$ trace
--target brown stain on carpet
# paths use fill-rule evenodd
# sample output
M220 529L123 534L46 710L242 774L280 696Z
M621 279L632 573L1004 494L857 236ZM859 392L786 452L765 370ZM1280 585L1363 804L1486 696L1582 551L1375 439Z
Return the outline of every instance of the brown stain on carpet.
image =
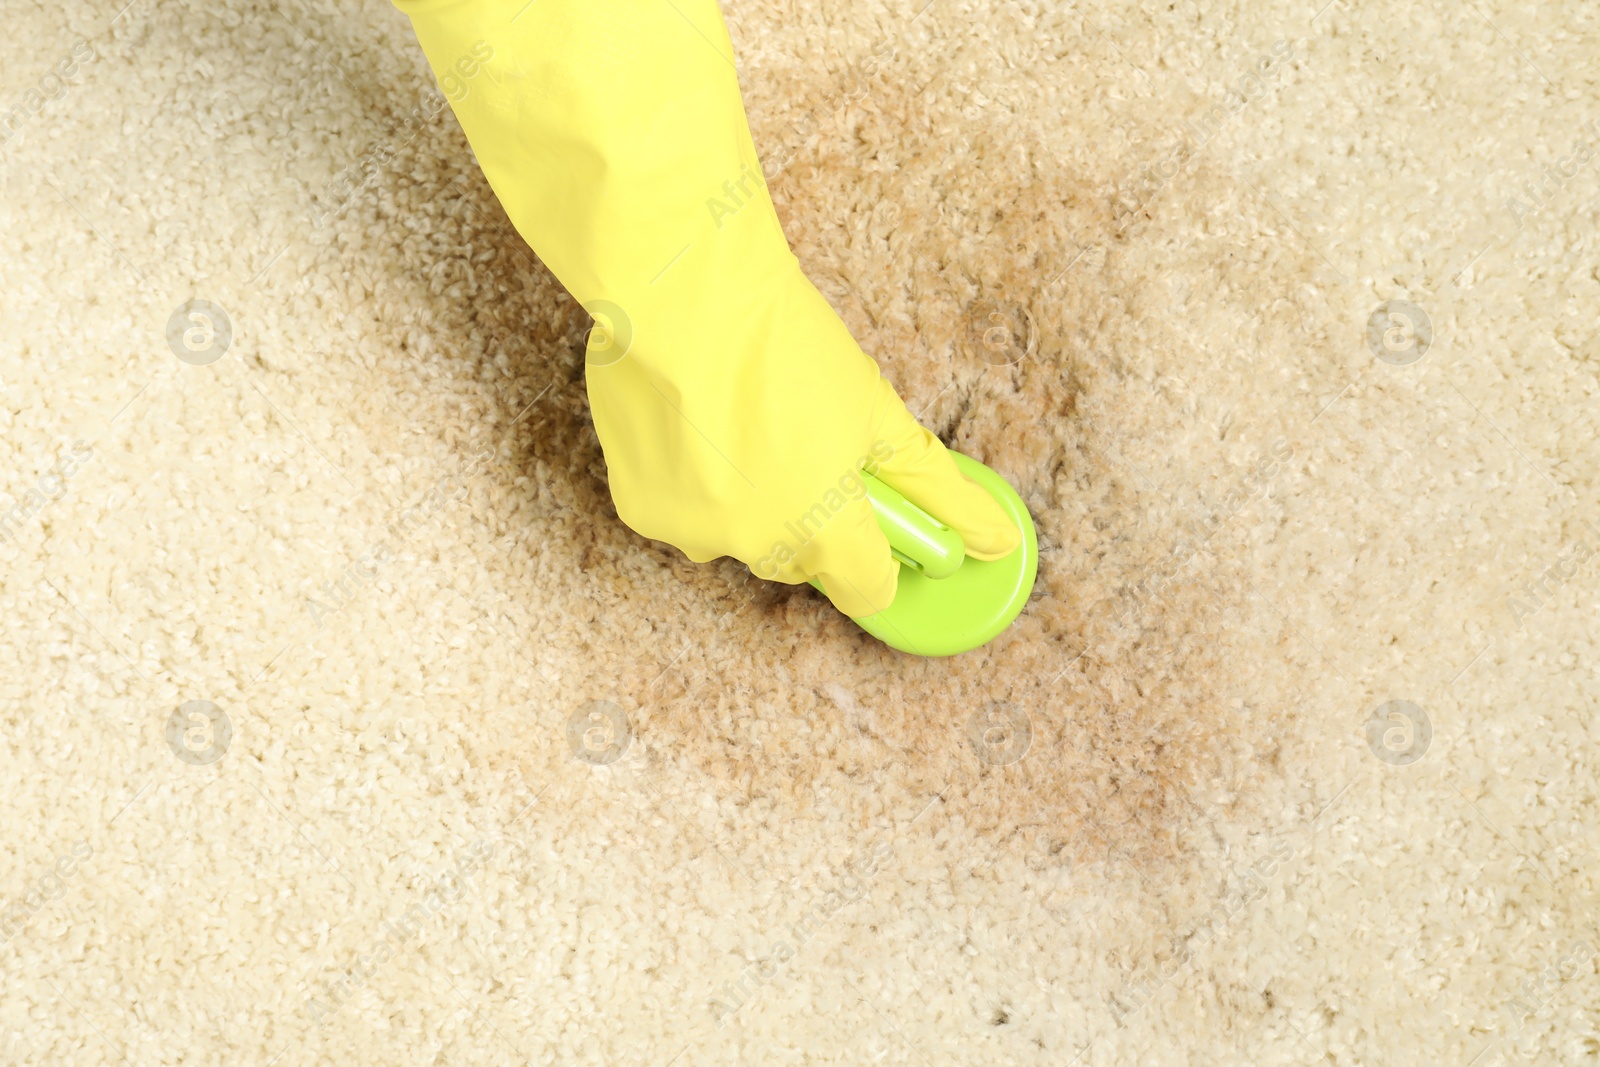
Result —
M417 401L496 445L485 503L474 512L507 547L508 599L526 602L526 643L575 640L574 631L541 622L541 599L583 604L581 641L594 669L587 696L618 701L658 759L692 765L727 796L779 798L802 814L822 781L855 781L858 822L938 798L976 834L1066 863L1123 856L1149 872L1180 866L1208 794L1246 797L1260 763L1229 667L1242 654L1243 581L1203 553L1136 609L1129 592L1159 572L1193 519L1119 456L1124 441L1177 433L1183 420L1132 374L1127 353L1184 346L1152 309L1150 257L1108 194L1116 164L1062 165L1036 140L913 94L923 73L886 70L866 100L788 155L769 187L801 263L922 419L950 445L997 467L1021 492L1037 522L1042 561L1032 604L1010 631L984 649L949 660L918 660L878 646L810 589L758 582L730 559L702 567L629 531L615 518L582 389L582 344L589 320L512 232L451 123L401 159L419 175L407 208L429 218L429 248L393 247L398 269L413 259L430 265L418 285L456 299L401 313L391 335L448 347ZM786 135L769 99L831 100L830 75L799 66L761 71L764 87L749 103L756 143L764 152ZM560 739L543 713L494 732L474 758L537 780ZM1022 709L1033 735L1025 758L1006 766L985 763L968 735L970 717L998 700ZM1188 178L1198 204L1218 181L1200 164ZM398 363L391 373L417 391L418 368ZM1189 210L1174 198L1155 210Z
M1162 567L1181 529L1149 521L1155 496L1112 456L1120 433L1151 433L1166 415L1159 410L1129 412L1123 425L1085 426L1078 416L1084 398L1116 389L1104 352L1134 342L1144 264L1126 254L1128 223L1099 192L1112 175L1075 173L1056 167L1036 144L1014 143L983 120L929 112L905 87L921 80L883 78L843 132L827 126L771 180L774 198L800 260L924 421L950 445L992 464L1018 486L1038 524L1042 561L1033 603L1009 633L982 650L949 660L920 660L879 647L808 590L766 590L754 597L745 634L707 633L639 697L666 743L714 777L753 792L805 797L809 784L827 773L877 774L911 797L938 795L977 833L1055 854L1069 840L1119 852L1147 870L1181 860L1183 833L1202 787L1237 775L1237 706L1227 680L1230 634L1246 591L1229 575L1185 568L1157 597L1124 621L1128 590ZM968 736L968 719L995 700L1023 708L1033 734L1027 756L1006 767L986 763ZM802 84L811 73L793 69L769 95L828 100L828 90ZM704 575L696 584L719 587L730 577ZM753 108L758 146L766 132ZM739 663L732 685L722 668Z

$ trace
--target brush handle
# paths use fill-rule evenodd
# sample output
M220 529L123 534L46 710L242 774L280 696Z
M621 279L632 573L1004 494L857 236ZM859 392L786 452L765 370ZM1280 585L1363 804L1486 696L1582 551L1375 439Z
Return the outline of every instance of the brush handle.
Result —
M933 579L948 578L959 569L965 557L964 543L956 532L911 503L898 492L863 470L861 475L879 525L889 542L893 556L902 563Z

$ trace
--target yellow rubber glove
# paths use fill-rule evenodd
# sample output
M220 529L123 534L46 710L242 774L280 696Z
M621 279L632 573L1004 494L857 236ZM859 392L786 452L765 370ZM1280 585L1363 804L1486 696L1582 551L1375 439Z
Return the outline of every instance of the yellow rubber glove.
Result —
M763 578L796 584L816 576L837 608L855 618L887 608L896 593L898 569L855 472L864 467L961 534L972 557L999 559L1019 544L1019 535L989 495L958 472L941 443L919 424L800 268L781 231L752 141L737 82L732 46L716 0L394 0L405 11L484 172L517 230L596 322L587 345L587 391L618 514L636 532L677 546L696 563L733 555Z

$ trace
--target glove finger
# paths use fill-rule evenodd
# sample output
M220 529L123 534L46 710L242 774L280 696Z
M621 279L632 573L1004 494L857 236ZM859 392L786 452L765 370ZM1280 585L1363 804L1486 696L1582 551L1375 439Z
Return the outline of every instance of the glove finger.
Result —
M914 419L897 396L883 421L880 435L892 450L892 455L878 466L877 477L928 513L955 530L962 538L968 555L980 560L994 560L1008 555L1020 545L1023 536L996 501L983 488L962 474L940 440Z
M838 610L852 618L862 618L885 610L893 601L898 589L899 563L891 554L888 542L877 523L869 501L864 498L849 502L799 548L792 560L781 569L778 579L794 582L815 578Z

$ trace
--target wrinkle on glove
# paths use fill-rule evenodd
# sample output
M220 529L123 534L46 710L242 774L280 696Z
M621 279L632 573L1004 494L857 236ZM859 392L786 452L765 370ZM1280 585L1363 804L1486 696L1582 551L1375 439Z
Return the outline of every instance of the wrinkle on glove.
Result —
M872 614L893 602L899 570L854 473L870 462L880 478L962 535L972 556L990 560L1011 552L1021 537L989 495L959 473L938 440L918 423L801 269L785 240L763 178L739 92L731 41L715 0L394 0L406 13L484 172L515 228L597 323L587 345L586 387L618 514L635 532L675 545L697 563L731 554L764 578L795 584L816 576L835 605L853 618Z

